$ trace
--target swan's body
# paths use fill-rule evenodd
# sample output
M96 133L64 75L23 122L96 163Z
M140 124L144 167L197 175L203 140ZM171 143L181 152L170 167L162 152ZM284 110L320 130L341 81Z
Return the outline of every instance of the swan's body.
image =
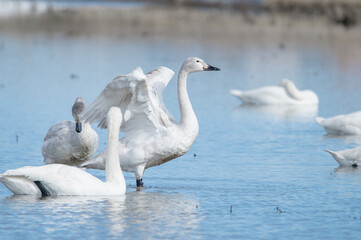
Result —
M111 108L108 114L108 143L106 153L106 183L79 168L61 164L52 164L41 166L27 166L13 170L9 170L0 175L0 181L11 191L15 194L55 196L64 195L123 195L126 190L125 180L119 164L118 153L118 146L119 129L122 118L119 108Z
M361 133L361 111L356 112L344 115L338 115L330 118L326 118L316 117L315 119L318 124L324 127L326 131L330 134L335 135L360 135Z
M350 166L354 167L361 166L361 147L357 147L355 148L338 151L334 151L326 150L325 151L330 153L335 160L342 166Z
M198 122L187 93L186 84L187 77L189 73L201 71L220 70L207 64L202 59L192 57L186 60L183 65L179 73L178 82L178 97L181 116L180 123L177 123L167 110L162 100L162 93L175 72L165 67L160 67L145 75L140 67L127 75L118 77L111 82L107 86L85 112L84 119L91 123L100 121L99 126L103 128L106 127L104 123L104 115L111 106L117 106L121 108L124 118L122 129L125 133L125 137L119 141L119 158L121 166L124 171L134 172L137 180L137 186L142 186L142 178L144 170L149 167L156 166L183 155L187 152L197 137L199 129ZM104 169L104 153L101 153L94 158L82 164L83 167L100 169Z
M317 95L313 91L309 90L305 90L301 91L297 89L293 82L285 79L286 80L282 80L279 86L268 86L252 90L247 91L231 90L230 93L235 96L239 98L244 104L257 105L287 105L285 106L293 105L297 106L310 105L317 105L319 101Z
M73 116L75 121L62 121L58 122L51 127L46 134L42 148L42 153L44 157L44 163L47 164L58 163L70 165L79 165L94 156L99 146L99 139L98 135L92 127L87 123L82 123L79 115L85 108L85 100L79 96L73 105L72 110Z

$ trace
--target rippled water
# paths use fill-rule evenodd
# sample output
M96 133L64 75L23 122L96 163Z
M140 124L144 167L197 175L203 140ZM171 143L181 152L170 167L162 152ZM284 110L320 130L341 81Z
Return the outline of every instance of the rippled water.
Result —
M354 147L361 143L359 138L336 138L325 136L325 131L314 122L313 117L319 115L326 117L360 110L361 72L361 50L359 42L351 40L347 46L342 39L330 38L327 34L318 36L278 34L248 36L235 42L200 42L196 40L176 41L167 39L141 38L131 39L40 34L10 35L2 33L0 40L0 172L26 165L42 165L42 158L40 150L45 132L54 122L71 118L71 106L76 96L83 96L90 103L113 77L127 73L139 65L147 72L160 64L178 71L184 59L190 56L199 56L211 64L221 68L221 72L196 73L189 76L188 91L201 127L199 136L188 153L182 157L160 166L146 170L144 177L145 189L136 192L134 174L125 174L128 187L126 197L52 197L40 199L26 196L14 196L4 187L0 185L0 239L69 238L79 237L93 239L111 238L122 239L190 239L311 239L358 239L361 225L360 198L361 173L359 169L341 168L323 149L339 150ZM284 77L294 80L298 87L313 89L320 97L319 109L289 108L254 108L240 106L240 102L228 93L231 88L247 89L276 84ZM165 91L165 102L172 113L179 118L175 78ZM100 152L104 149L106 132L97 129L101 139ZM89 171L98 177L104 179L104 171Z

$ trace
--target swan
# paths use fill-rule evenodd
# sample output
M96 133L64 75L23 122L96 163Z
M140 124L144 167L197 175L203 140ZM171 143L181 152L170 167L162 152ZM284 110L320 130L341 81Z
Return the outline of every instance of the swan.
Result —
M339 115L329 118L316 117L315 120L318 124L325 128L325 129L329 134L334 135L360 135L361 133L361 111L357 111L352 113L343 115Z
M106 173L106 181L104 182L90 174L80 168L70 166L61 164L51 164L40 166L27 166L12 170L8 170L0 175L0 181L11 191L15 194L25 195L48 196L73 195L121 195L125 194L126 186L123 174L119 163L118 148L119 130L122 119L122 115L120 109L116 107L112 107L109 111L106 118L108 129L108 141L105 153L106 163L105 167Z
M195 57L191 57L184 62L180 70L178 77L178 99L181 118L178 124L173 117L168 111L165 106L162 99L162 93L175 72L165 67L160 67L146 74L138 67L130 73L124 76L116 77L112 82L111 81L83 114L83 120L90 123L99 122L99 127L105 128L106 126L104 119L105 114L111 106L117 106L121 108L123 115L122 131L126 134L119 142L119 158L121 166L124 171L135 173L137 187L143 187L143 182L142 178L144 172L147 168L159 165L181 156L188 151L197 137L199 130L198 122L189 99L186 86L188 74L195 72L208 71L217 71L221 70L206 63L202 59ZM105 156L104 151L81 165L81 167L100 169L104 169Z
M82 123L80 115L86 107L84 98L77 97L72 108L72 114L75 121L60 121L51 126L44 138L44 142L42 146L42 154L44 158L44 163L47 164L58 163L70 165L79 165L94 156L99 146L99 136L89 123Z
M317 95L313 91L309 90L305 90L301 91L297 89L294 83L291 80L285 79L280 82L279 86L268 86L252 90L246 91L242 91L234 89L230 91L231 94L239 98L244 104L255 105L292 105L296 106L311 105L317 105L319 101Z
M357 147L355 148L338 151L336 151L324 150L329 153L330 153L335 160L342 166L350 166L354 167L361 166L361 147Z

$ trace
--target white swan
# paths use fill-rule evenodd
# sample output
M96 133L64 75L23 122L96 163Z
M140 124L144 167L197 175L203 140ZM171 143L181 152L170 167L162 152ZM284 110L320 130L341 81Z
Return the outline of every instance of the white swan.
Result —
M72 108L72 114L75 121L61 121L54 124L48 131L44 139L44 142L42 146L42 152L45 164L58 163L70 165L79 165L94 156L99 146L99 139L98 135L92 127L87 123L82 124L80 115L86 107L84 98L78 96Z
M160 67L152 71L145 75L140 67L127 75L117 77L110 83L106 87L89 107L85 111L83 119L91 123L100 121L99 126L103 128L106 127L104 123L105 114L111 106L117 106L121 108L124 118L122 129L126 134L119 142L119 158L121 166L124 171L134 172L136 177L137 186L143 186L142 177L145 169L162 164L170 160L183 155L188 151L198 135L199 128L197 119L188 96L186 85L187 77L189 73L204 71L217 71L221 69L209 65L199 58L191 57L185 61L180 70L178 78L178 96L181 118L180 123L177 123L167 110L162 100L162 93L175 72L165 67ZM105 156L103 152L80 166L85 167L99 169L104 169Z
M354 167L361 166L361 147L357 147L355 148L338 151L334 151L326 150L325 151L330 153L335 160L342 166L350 166Z
M27 166L13 170L9 170L0 175L0 181L11 191L15 194L29 195L46 196L73 195L123 195L126 190L126 186L123 174L119 162L118 144L119 134L119 130L122 119L120 108L112 107L107 115L108 137L108 141L107 148L105 152L106 164L105 168L106 172L106 181L104 182L79 168L61 164L51 164L40 166Z
M315 119L318 124L325 128L325 129L329 134L334 135L360 135L361 133L361 111L357 111L349 114L342 115L338 115L330 118L326 118L316 117Z
M285 79L280 82L279 86L268 86L252 90L246 91L235 90L231 90L230 93L235 96L242 100L243 104L258 105L294 105L298 106L307 105L317 105L319 101L317 95L313 91L309 90L305 90L301 91L297 89L294 83L290 80Z

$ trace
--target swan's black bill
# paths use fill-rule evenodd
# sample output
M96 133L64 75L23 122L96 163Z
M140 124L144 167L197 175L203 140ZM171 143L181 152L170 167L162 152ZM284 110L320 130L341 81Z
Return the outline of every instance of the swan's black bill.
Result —
M80 133L82 130L82 123L80 122L76 122L76 132Z
M206 66L208 67L203 68L204 71L220 71L220 68L215 67L210 65Z

